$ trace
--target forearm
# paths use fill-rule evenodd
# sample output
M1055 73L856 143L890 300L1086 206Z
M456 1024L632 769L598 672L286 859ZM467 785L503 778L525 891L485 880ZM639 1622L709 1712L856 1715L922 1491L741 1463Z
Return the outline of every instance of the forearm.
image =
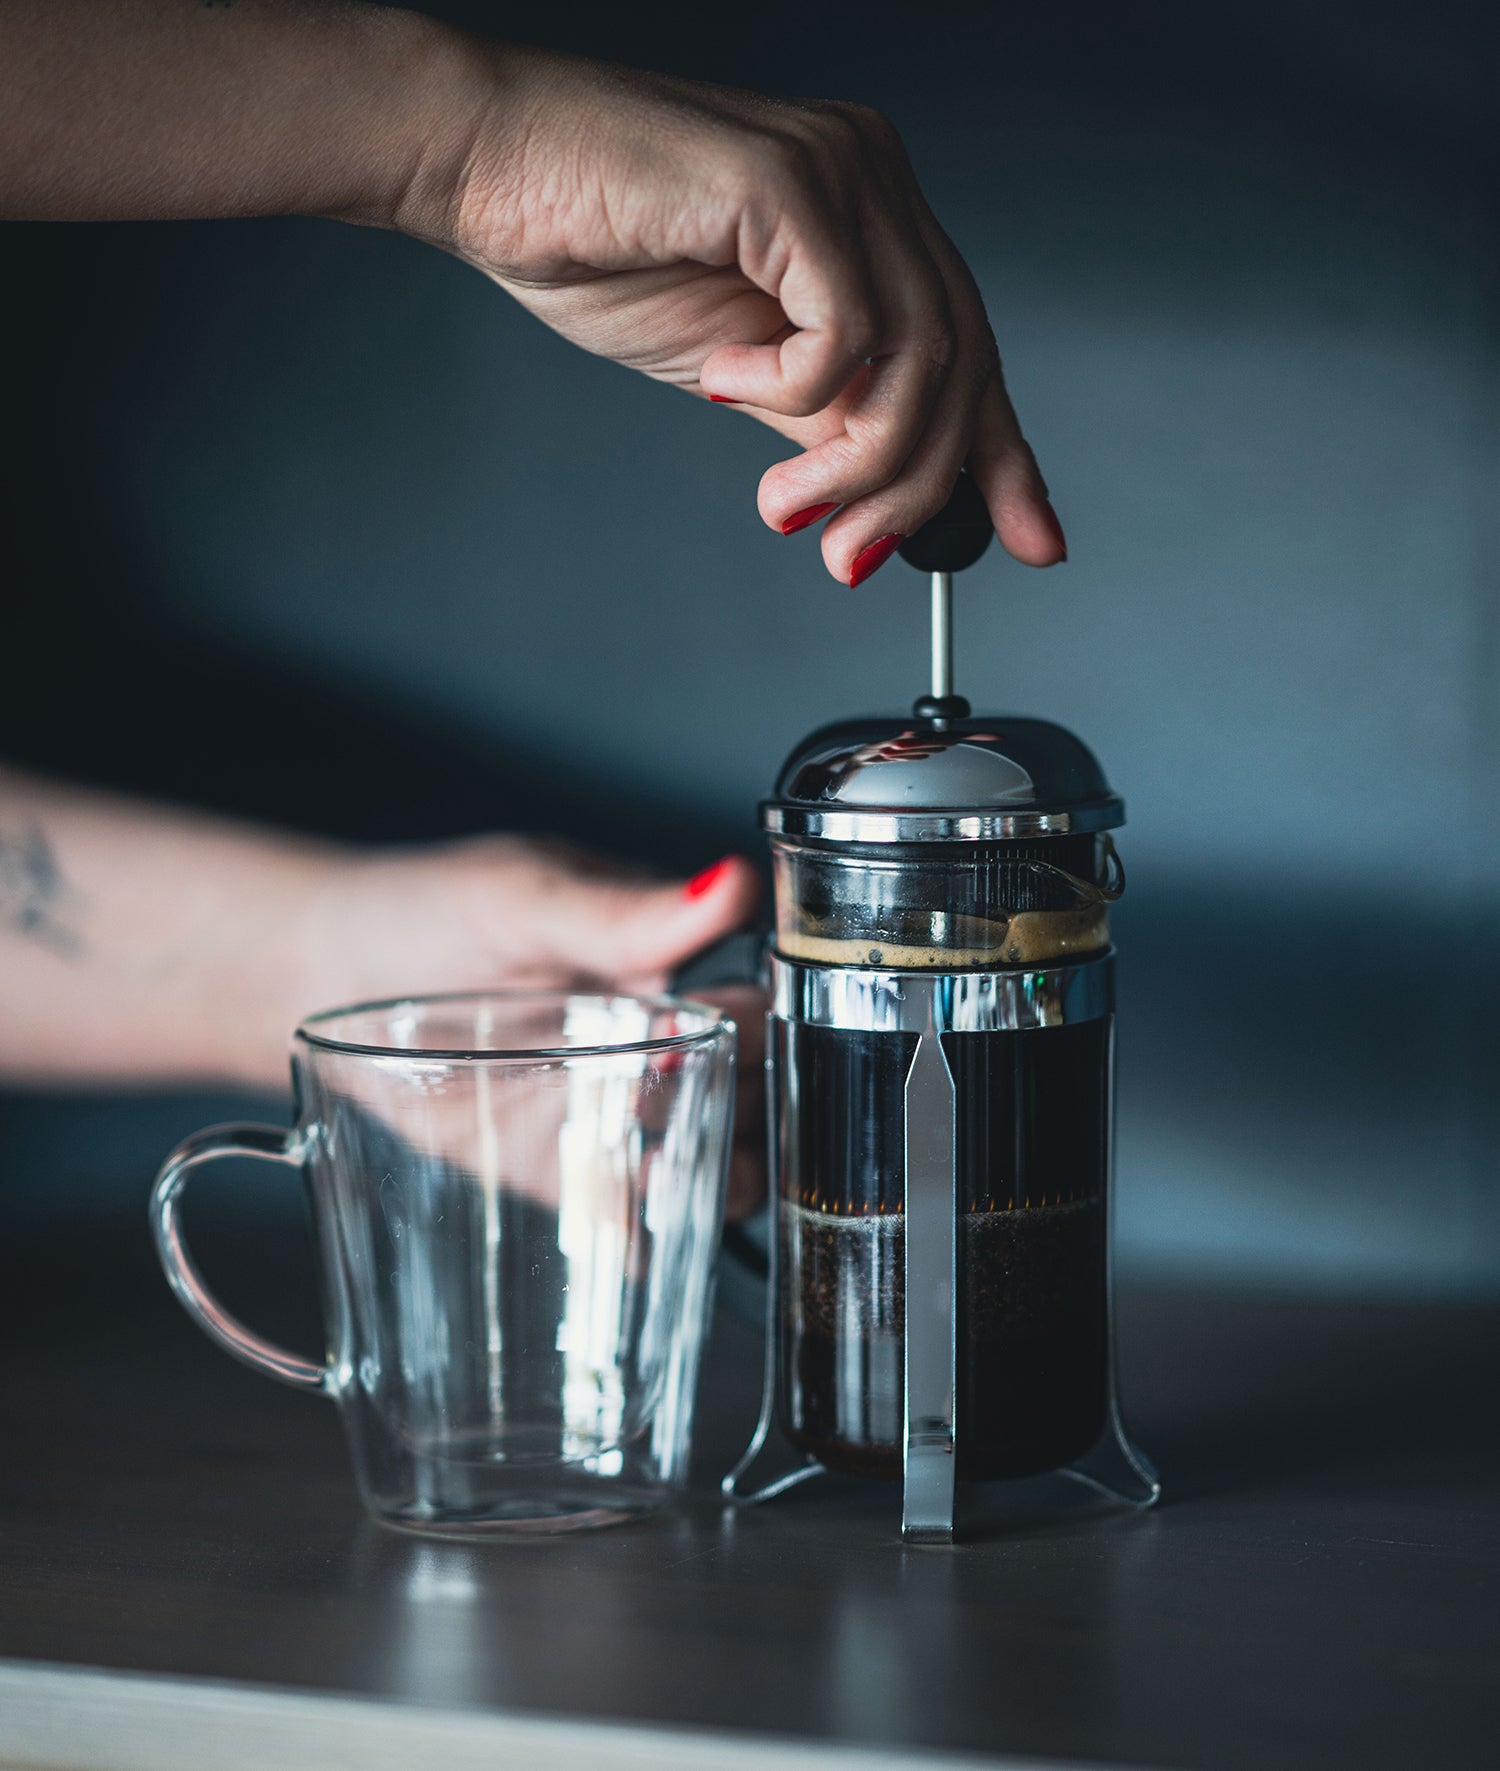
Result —
M341 854L337 849L0 771L0 1077L50 1083L265 1082L281 1071L287 1037L304 1003L304 907Z
M459 177L481 104L493 119L496 76L493 54L486 63L482 96L472 41L414 13L335 0L246 0L206 6L203 0L7 0L0 8L0 215L14 219L147 219L302 213L391 226L404 210L440 209Z

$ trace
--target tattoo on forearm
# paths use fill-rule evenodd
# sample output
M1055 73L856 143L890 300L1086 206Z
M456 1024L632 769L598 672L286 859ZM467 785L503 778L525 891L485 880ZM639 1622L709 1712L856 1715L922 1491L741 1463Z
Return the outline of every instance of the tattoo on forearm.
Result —
M43 945L64 958L75 958L82 952L83 942L76 925L79 896L63 875L43 828L38 824L19 832L0 829L0 929L16 932Z

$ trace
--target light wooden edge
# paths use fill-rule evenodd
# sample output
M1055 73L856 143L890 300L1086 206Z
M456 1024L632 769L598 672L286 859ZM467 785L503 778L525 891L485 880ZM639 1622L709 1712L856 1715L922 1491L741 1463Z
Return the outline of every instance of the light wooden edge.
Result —
M0 1660L0 1768L7 1771L429 1771L632 1771L980 1771L1064 1771L1060 1761L855 1748L791 1740L448 1709L211 1681Z

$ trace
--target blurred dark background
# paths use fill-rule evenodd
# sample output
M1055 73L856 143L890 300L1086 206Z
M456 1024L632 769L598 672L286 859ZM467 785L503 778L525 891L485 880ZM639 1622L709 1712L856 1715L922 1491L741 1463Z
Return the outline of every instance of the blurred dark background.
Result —
M1389 1294L1478 1295L1500 1290L1495 999L1500 920L1500 419L1500 141L1494 8L1444 0L1110 4L764 4L750 11L646 4L432 8L486 30L749 87L871 101L898 121L934 205L981 278L1018 402L1070 537L1071 564L1033 575L993 552L959 587L960 687L979 704L1060 719L1094 746L1130 806L1122 945L1121 1259L1128 1271ZM812 537L781 541L756 518L755 480L786 446L742 417L649 384L565 346L473 272L407 240L308 220L163 226L11 226L0 231L5 309L0 755L21 765L308 829L387 841L498 827L554 829L672 869L759 847L753 809L793 740L827 717L903 706L924 686L924 588L897 562L852 598L825 578ZM0 1187L11 1211L140 1215L150 1171L176 1137L244 1101L0 1096Z

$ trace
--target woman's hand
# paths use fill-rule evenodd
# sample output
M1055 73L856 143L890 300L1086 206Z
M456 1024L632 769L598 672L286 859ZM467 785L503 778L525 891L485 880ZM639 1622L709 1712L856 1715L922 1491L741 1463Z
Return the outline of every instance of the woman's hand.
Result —
M1062 533L1004 387L995 344L974 278L926 205L896 130L878 113L857 105L780 100L547 53L474 43L477 106L462 155L429 158L395 210L394 224L438 241L484 271L565 338L649 375L741 406L803 447L763 476L758 505L766 523L787 535L836 511L823 534L823 556L836 579L856 585L944 504L965 462L984 493L1002 543L1021 562L1044 567L1067 557Z
M654 377L742 405L803 449L762 478L759 509L769 525L788 534L830 515L822 551L835 578L858 584L945 501L966 462L983 491L1002 542L1018 560L1045 567L1067 556L1062 534L1004 388L993 338L971 274L927 207L894 128L860 105L781 100L480 39L400 9L260 0L225 9L172 0L12 0L0 9L0 64L8 75L0 117L0 215L72 219L311 213L406 230L475 264L566 338Z
M662 991L683 963L754 916L759 884L748 862L731 857L690 881L666 881L625 872L558 845L499 837L389 851L355 851L0 771L0 1077L55 1085L224 1083L278 1091L286 1087L291 1034L306 1014L363 1000L450 990L532 987ZM730 1210L742 1216L764 1192L760 1097L764 1002L758 992L741 988L707 993L737 1021L740 1037L739 1146L731 1176Z
M416 992L488 988L600 988L655 993L668 989L674 971L704 948L752 919L760 890L750 863L732 856L686 883L633 875L564 845L513 838L484 838L443 846L347 858L335 864L306 892L290 931L292 963L284 1011L266 1013L264 1056L246 1052L248 1068L279 1077L286 1071L286 1033L312 1007ZM693 992L719 1006L735 1021L739 1033L735 1152L731 1163L728 1215L743 1217L758 1207L764 1193L764 995L745 985Z

